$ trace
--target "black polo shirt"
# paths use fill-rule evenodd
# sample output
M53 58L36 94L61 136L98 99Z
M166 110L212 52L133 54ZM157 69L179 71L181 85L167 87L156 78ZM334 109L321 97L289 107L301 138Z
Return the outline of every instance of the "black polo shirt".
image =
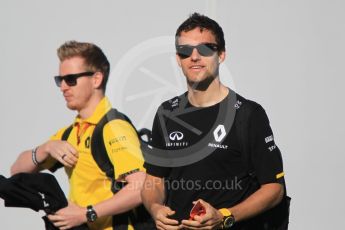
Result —
M208 142L201 147L212 153L206 157L191 164L179 167L163 167L147 163L144 164L148 174L165 179L166 205L176 212L174 218L180 220L189 218L189 212L192 207L192 202L200 198L208 202L216 208L229 208L242 201L256 190L248 173L247 161L243 159L242 143L238 134L238 122L237 111L233 124L228 131L223 123L215 124L221 106L229 100L230 93L223 101L210 107L195 108L189 102L182 109L188 112L176 116L182 123L164 116L162 125L162 117L156 114L152 130L152 145L156 148L163 149L162 154L195 145L207 134L212 134ZM248 120L249 138L248 143L254 169L260 184L279 182L283 176L282 158L279 150L274 141L268 118L264 110L260 105L257 105L250 115ZM161 105L166 111L173 110L187 93L176 98L165 102ZM249 101L237 94L231 94L236 97L235 111L241 109L241 105Z

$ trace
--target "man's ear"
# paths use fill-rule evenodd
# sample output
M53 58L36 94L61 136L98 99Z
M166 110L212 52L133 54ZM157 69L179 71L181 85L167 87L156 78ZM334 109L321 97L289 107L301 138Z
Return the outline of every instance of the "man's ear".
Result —
M179 66L181 67L181 60L179 56L179 55L176 54L176 59Z
M96 72L93 77L94 88L100 88L103 81L104 76L103 75L101 72Z
M218 55L219 59L219 64L223 62L225 60L226 56L226 52L225 51L221 51Z

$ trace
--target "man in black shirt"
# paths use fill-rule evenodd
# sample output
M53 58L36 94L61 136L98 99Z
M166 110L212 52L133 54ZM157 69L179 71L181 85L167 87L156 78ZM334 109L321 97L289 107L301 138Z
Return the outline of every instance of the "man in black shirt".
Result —
M147 169L147 176L142 194L143 202L155 220L158 229L217 229L221 228L242 229L264 229L260 214L276 205L281 201L284 194L284 185L282 160L280 152L274 141L273 134L265 111L259 104L245 99L222 84L219 78L219 65L225 60L225 43L222 29L215 21L205 16L194 13L179 27L176 33L176 55L178 63L187 79L188 92L163 103L156 113L152 131L152 139L153 153L146 154L145 168ZM197 200L203 212L190 216L190 211ZM254 183L250 172L255 172L256 184ZM242 112L250 105L250 112ZM243 114L248 114L243 123ZM246 135L242 136L244 128Z

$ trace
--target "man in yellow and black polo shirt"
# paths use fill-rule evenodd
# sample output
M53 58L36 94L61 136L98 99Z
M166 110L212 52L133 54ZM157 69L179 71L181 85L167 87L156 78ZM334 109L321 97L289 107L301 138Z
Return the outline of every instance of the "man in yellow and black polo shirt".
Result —
M111 108L110 102L104 95L111 65L100 48L93 44L70 41L62 45L58 50L58 56L60 60L59 75L55 77L56 84L60 89L66 101L67 107L78 112L66 142L62 137L67 128L61 129L46 142L31 150L24 151L18 158L11 168L11 173L28 172L34 172L44 169L51 169L57 162L63 165L68 176L70 185L69 198L69 205L48 217L59 229L67 229L87 223L90 229L99 230L104 229L109 230L115 228L116 215L121 214L133 209L141 204L140 192L145 176L143 168L143 159L136 131L128 121L120 119L111 120L103 127L103 141L110 160L115 169L114 176L115 180L125 182L125 186L114 195L111 190L111 181L99 167L91 152L91 140L95 127ZM124 229L133 229L130 219Z

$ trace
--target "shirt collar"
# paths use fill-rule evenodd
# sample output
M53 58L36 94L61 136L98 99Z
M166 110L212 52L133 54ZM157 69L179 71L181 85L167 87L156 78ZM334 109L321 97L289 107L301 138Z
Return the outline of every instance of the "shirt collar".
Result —
M106 97L104 97L99 103L96 107L96 108L92 115L86 119L84 119L84 120L79 117L79 115L75 118L74 123L74 124L87 122L88 123L95 125L101 120L101 119L111 108L112 107L110 102L108 98Z

